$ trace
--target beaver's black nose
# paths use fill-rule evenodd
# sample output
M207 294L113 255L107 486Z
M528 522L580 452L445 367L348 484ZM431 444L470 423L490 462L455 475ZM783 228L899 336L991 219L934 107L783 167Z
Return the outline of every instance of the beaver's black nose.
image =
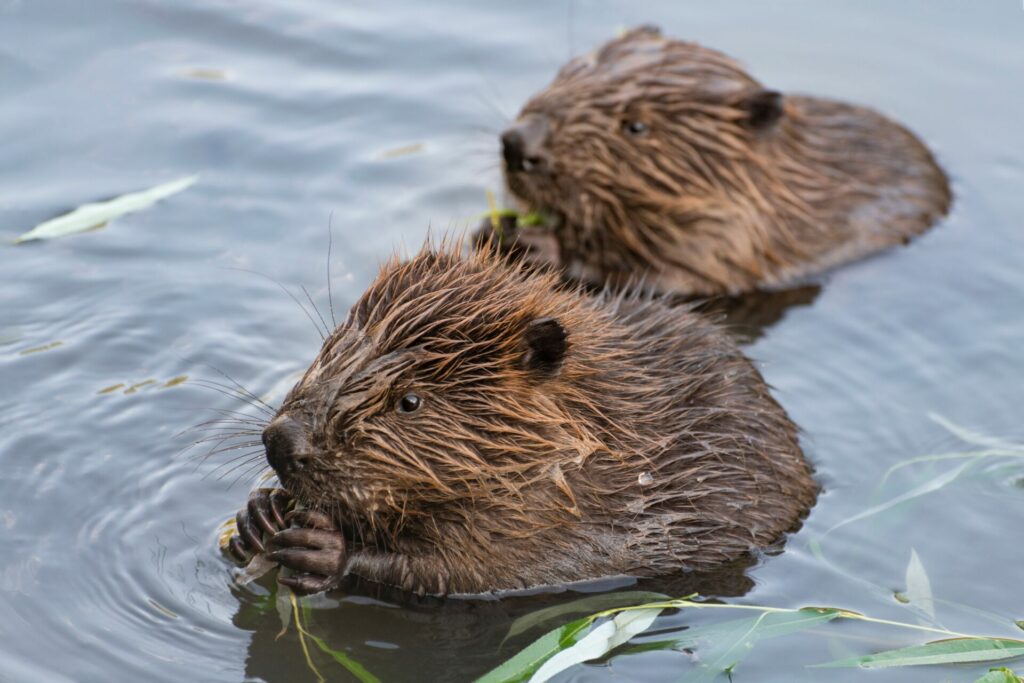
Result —
M547 142L548 128L547 122L541 117L533 116L515 124L501 135L502 153L508 170L512 172L535 172L545 170L547 165L547 155L544 148Z
M267 461L279 476L285 476L294 474L303 468L305 461L309 456L308 444L301 424L288 415L279 415L263 430L262 439L265 448Z

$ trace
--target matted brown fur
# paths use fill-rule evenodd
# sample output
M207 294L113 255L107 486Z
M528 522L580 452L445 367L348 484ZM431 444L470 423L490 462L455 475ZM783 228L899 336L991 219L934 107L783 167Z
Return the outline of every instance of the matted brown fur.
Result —
M641 275L652 289L695 295L729 294L782 285L907 240L925 230L948 211L951 197L947 179L927 148L906 128L870 109L817 97L781 95L765 88L730 57L694 43L666 39L654 27L636 29L563 66L554 81L525 104L512 131L521 132L527 139L528 170L505 168L508 189L526 211L542 211L554 216L560 264L572 277L596 284L620 284Z
M796 429L772 397L757 370L717 326L684 308L670 308L652 300L616 295L593 296L560 286L557 275L532 271L487 251L464 255L457 246L423 250L409 261L390 260L284 401L279 413L300 423L312 453L304 468L281 482L304 505L329 513L350 538L344 572L421 593L470 593L553 584L612 575L651 576L706 569L780 539L812 505L817 489L797 443ZM565 331L564 355L531 345L530 334L538 323ZM411 391L421 398L419 411L402 414L398 402Z

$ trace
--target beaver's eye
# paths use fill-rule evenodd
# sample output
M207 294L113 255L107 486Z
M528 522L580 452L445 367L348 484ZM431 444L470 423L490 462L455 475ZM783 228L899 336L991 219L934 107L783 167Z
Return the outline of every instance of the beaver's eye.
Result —
M408 393L399 400L397 408L398 412L403 413L412 413L416 411L421 407L422 399L417 395L413 393Z
M642 136L648 132L648 127L644 122L637 120L628 120L623 122L622 127L623 131L632 136Z

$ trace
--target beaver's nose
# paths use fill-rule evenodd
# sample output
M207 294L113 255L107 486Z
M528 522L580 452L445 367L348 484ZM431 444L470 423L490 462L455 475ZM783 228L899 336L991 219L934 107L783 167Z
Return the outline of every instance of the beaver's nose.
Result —
M294 474L302 469L309 454L308 446L302 425L290 416L286 415L279 415L263 430L262 439L265 448L267 461L279 476L285 476Z
M501 135L502 151L507 168L512 172L535 172L545 170L547 166L547 155L545 150L548 134L548 126L544 117L532 116L516 123Z

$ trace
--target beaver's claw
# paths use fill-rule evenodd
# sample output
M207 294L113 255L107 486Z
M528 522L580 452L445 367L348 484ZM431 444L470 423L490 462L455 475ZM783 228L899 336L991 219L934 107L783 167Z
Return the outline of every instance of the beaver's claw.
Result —
M254 555L266 552L264 536L271 537L286 527L285 516L292 499L289 493L282 488L261 488L253 491L250 495L246 508L239 511L236 517L237 534L229 540L228 549L231 555L240 563L248 563Z
M291 513L287 519L294 526L277 532L270 540L272 550L267 557L294 571L291 575L278 575L278 581L300 594L311 594L336 588L343 574L346 558L346 546L344 536L329 517L322 513L305 510Z

